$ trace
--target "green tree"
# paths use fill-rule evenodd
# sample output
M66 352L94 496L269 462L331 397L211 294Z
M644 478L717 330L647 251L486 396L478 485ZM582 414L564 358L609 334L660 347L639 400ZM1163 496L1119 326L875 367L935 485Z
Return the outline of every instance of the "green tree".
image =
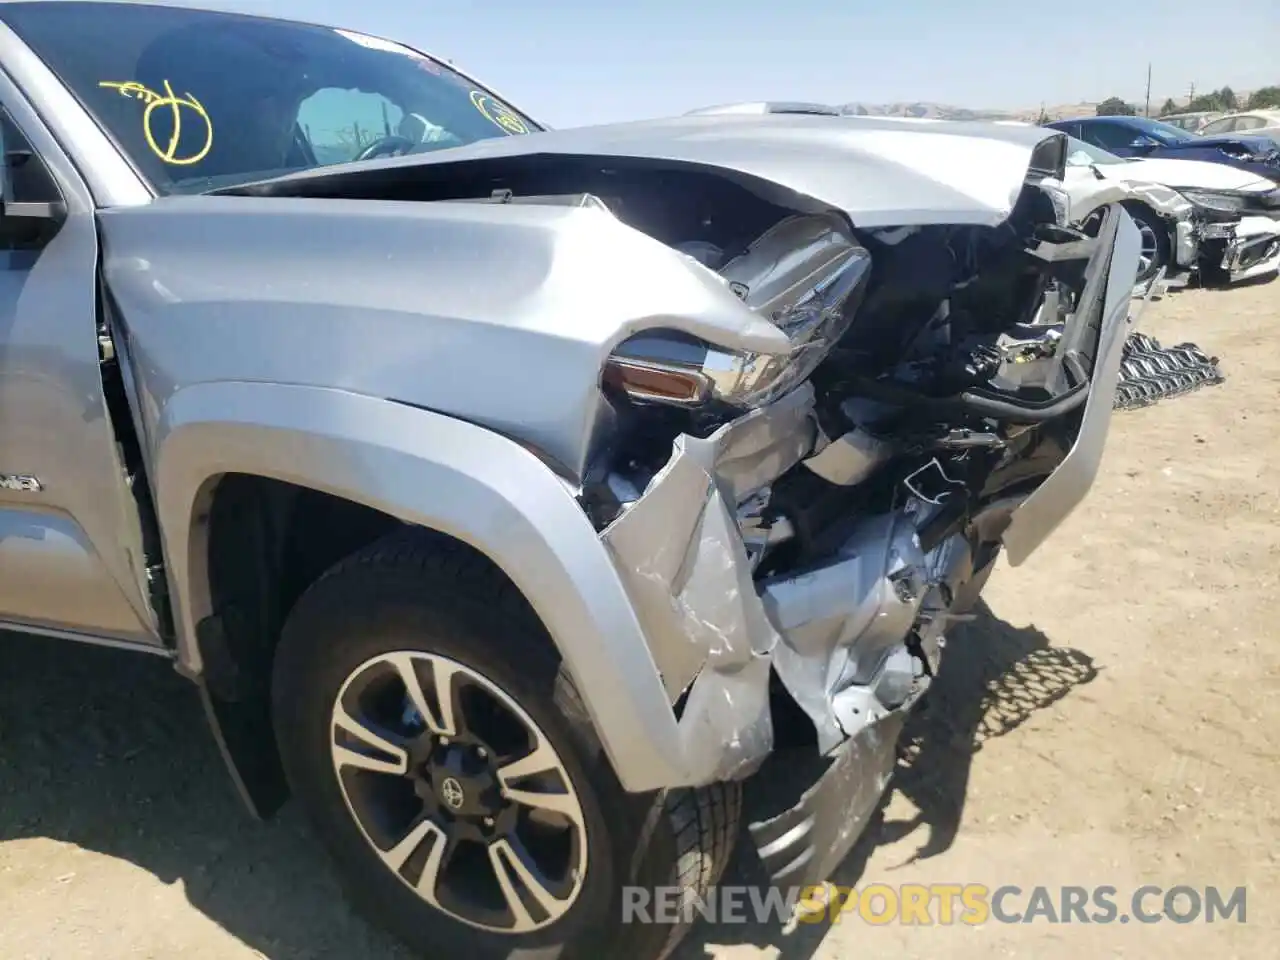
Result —
M1274 86L1261 87L1251 93L1246 107L1251 110L1273 108L1280 108L1280 86Z
M1096 105L1096 116L1115 116L1120 115L1131 116L1136 115L1135 108L1120 98L1116 97L1111 97Z
M1160 109L1159 114L1161 117L1170 115L1178 112L1178 106L1172 98L1168 98Z
M1185 109L1189 112L1230 112L1239 108L1238 99L1232 89L1228 85L1223 88L1209 92L1193 99Z
M1185 108L1185 112L1215 112L1221 110L1220 102L1216 91L1211 93L1199 96L1190 101Z

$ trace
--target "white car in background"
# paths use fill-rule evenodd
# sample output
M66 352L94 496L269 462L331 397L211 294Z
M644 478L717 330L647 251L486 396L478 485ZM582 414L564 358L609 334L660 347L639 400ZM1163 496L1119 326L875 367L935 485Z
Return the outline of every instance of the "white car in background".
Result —
M1206 136L1227 135L1234 133L1244 133L1250 135L1268 136L1280 143L1280 109L1246 111L1225 115L1206 124L1196 132Z
M1221 111L1200 111L1163 116L1158 118L1162 122L1175 126L1193 133L1200 133L1206 125L1214 121L1223 115Z
M1137 285L1145 287L1163 268L1170 279L1198 270L1204 279L1235 282L1280 271L1280 189L1275 182L1224 164L1174 159L1125 159L1071 137L1064 185L1071 200L1071 215L1074 222L1085 223L1107 203L1120 201L1126 206L1142 234L1142 256Z

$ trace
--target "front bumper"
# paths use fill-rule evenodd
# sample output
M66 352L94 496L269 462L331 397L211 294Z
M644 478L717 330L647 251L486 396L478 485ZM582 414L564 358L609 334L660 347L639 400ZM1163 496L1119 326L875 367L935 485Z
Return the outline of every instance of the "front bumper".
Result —
M766 767L758 779L775 783L795 782L804 785L803 793L779 811L752 810L757 819L749 825L749 833L771 882L780 887L802 887L827 879L847 855L868 824L888 786L896 761L896 747L910 708L904 707L863 728L822 759L828 764L821 773L806 775L782 759L774 777Z
M1227 241L1220 265L1232 283L1271 274L1280 270L1280 220L1259 216L1249 216L1243 218L1236 224L1232 235Z
M867 518L825 566L756 583L738 519L741 505L813 452L813 389L807 382L776 402L722 427L707 438L680 437L668 464L600 535L632 605L678 720L679 764L686 776L672 787L751 777L774 751L769 682L775 675L815 725L819 748L806 759L826 769L766 778L792 786L794 795L750 827L758 847L775 875L797 883L819 880L847 853L879 801L892 771L897 734L922 688L892 653L924 614L927 589L900 595L894 584L921 571L972 569L970 557L948 554L949 543L925 555L913 528L896 515ZM1074 351L1092 375L1077 437L1058 469L1029 497L1013 507L1003 540L1015 564L1027 557L1085 497L1096 475L1111 414L1140 248L1139 232L1121 207L1113 205L1098 235L1076 317L1063 336L1063 349Z

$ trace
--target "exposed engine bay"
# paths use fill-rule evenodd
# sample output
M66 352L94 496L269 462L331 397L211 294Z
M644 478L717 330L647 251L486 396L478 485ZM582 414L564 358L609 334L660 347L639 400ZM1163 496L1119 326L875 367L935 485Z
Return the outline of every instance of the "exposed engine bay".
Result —
M1024 460L1032 445L1050 444L1035 466L995 480L999 489L1050 473L1064 452L1064 417L1083 402L1090 356L1062 343L1066 321L1083 285L1088 238L1058 224L1051 195L1031 185L1009 220L998 227L923 227L855 232L839 214L792 215L739 197L725 223L674 192L666 194L681 223L660 219L652 204L633 223L720 274L748 306L785 326L795 302L815 291L831 300L822 319L800 319L822 329L796 351L822 353L784 381L787 387L809 375L816 393L814 450L804 467L773 490L767 516L786 514L805 548L790 554L795 561L815 552L810 532L827 526L821 505L832 499L831 513L846 514L854 502L867 506L865 483L885 471L901 480L915 471L917 484L991 491L989 473L1003 460ZM675 435L704 436L752 405L786 391L784 386L753 397L741 372L729 387L714 347L657 329L634 337L618 348L603 380L620 420L614 448L625 451L626 465L614 468L641 490L668 459ZM576 202L603 204L623 218L633 206L625 201L583 197ZM611 519L606 503L594 504L600 523Z
M619 345L601 380L617 418L613 439L583 489L584 504L629 577L628 582L670 697L692 744L707 725L731 741L709 743L707 765L715 779L752 773L774 744L776 718L801 712L813 726L798 733L865 780L887 776L899 723L939 669L947 625L972 607L993 567L1014 511L1062 465L1079 433L1099 348L1105 281L1117 224L1105 244L1062 225L1051 184L1029 183L1009 220L996 227L933 226L859 232L837 214L773 215L763 207L737 204L724 222L677 198L669 221L647 208L648 229L723 278L746 305L772 318L796 343L781 372L773 359L727 354L689 337L651 329ZM779 882L792 879L793 844L780 842L800 815L795 807L753 824L758 845ZM626 216L628 201L579 197ZM874 803L841 815L852 830Z

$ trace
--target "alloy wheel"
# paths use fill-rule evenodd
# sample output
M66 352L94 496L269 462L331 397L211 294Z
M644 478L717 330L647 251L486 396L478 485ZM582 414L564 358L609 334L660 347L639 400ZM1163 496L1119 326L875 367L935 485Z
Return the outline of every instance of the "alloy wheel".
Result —
M587 865L587 840L582 806L559 754L526 711L493 682L470 667L442 656L414 650L380 654L357 667L341 686L332 710L331 748L334 771L350 814L383 864L430 905L461 922L490 932L527 933L554 923L572 907L581 891Z
M1135 222L1140 234L1140 260L1138 278L1145 278L1153 272L1153 266L1159 255L1159 243L1154 228L1148 223L1144 220Z

